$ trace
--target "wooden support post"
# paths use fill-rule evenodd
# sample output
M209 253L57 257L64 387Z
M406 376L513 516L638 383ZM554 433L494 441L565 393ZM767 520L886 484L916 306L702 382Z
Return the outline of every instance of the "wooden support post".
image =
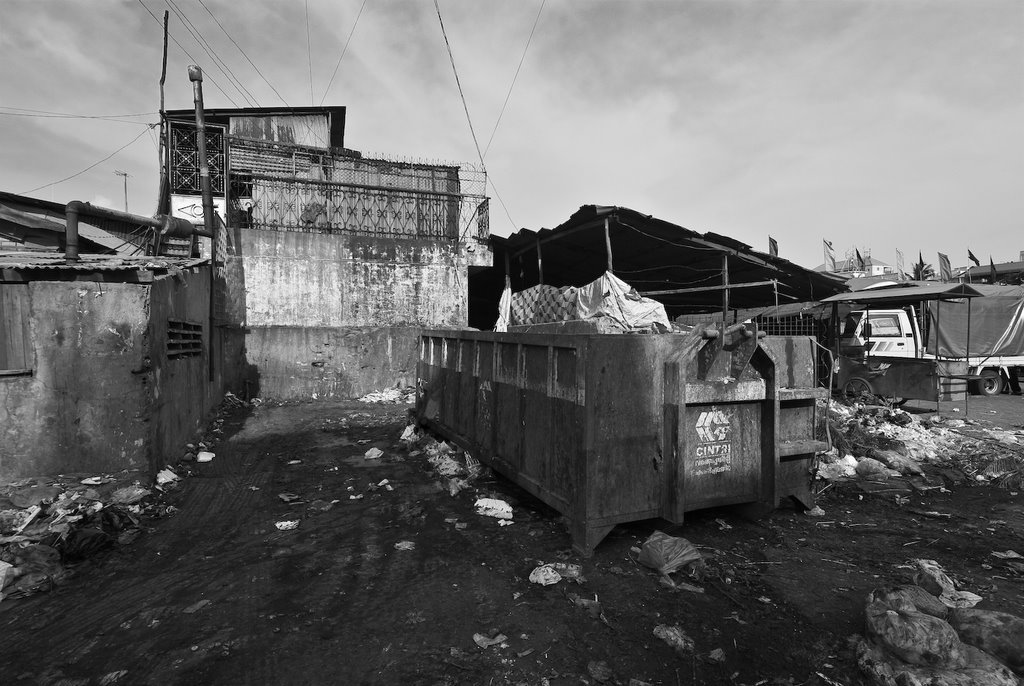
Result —
M613 257L610 239L609 222L607 216L604 221L604 233L606 246L607 260L607 270L610 274L613 270Z
M723 317L723 327L727 322L728 311L730 307L729 296L728 253L723 253L722 258L722 277L723 293L722 297Z
M542 261L542 255L541 244L538 236L536 241L537 257L537 262L539 277L539 283L542 284L544 283L544 279Z

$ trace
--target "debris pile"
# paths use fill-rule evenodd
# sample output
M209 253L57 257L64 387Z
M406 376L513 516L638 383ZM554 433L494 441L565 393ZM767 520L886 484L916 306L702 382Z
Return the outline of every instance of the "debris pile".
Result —
M73 565L115 545L127 545L141 532L141 520L145 517L158 517L172 514L176 509L160 502L156 495L175 486L180 477L169 467L159 471L154 487L144 487L138 481L130 482L128 474L83 477L63 475L49 479L26 479L0 487L0 599L22 597L49 590L63 582L71 573Z
M414 404L416 396L416 389L412 387L404 388L391 388L372 392L358 398L358 402L380 404Z
M478 460L467 452L444 441L439 441L428 434L418 431L414 425L408 425L399 440L410 450L409 455L413 457L424 454L438 475L442 478L446 490L453 496L470 487L470 484L484 473L485 469Z
M925 475L925 466L957 468L977 483L991 483L1013 489L1024 486L1024 431L1010 431L983 426L983 422L932 415L917 415L888 406L831 403L829 409L829 426L833 441L833 450L822 455L816 471L817 478L828 481L855 479L883 481L895 477L917 477Z
M931 684L935 686L955 686L961 684L985 684L989 686L1017 686L1017 676L1024 676L1024 619L1003 612L971 609L980 597L955 589L952 582L933 560L916 560L918 571L914 584L876 589L869 594L865 612L867 637L857 637L857 659L859 668L879 686L895 686L907 684Z

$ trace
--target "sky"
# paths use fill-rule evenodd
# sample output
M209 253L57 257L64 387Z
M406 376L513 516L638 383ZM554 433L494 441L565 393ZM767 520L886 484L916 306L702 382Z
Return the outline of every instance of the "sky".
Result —
M779 242L779 255L810 268L823 263L822 240L831 241L840 260L855 249L894 266L901 250L908 270L921 250L925 262L938 266L937 251L948 254L954 267L967 264L968 247L982 260L1016 261L1024 247L1024 2L1016 0L437 0L470 117L488 173L492 234L556 226L585 204L624 206L697 231L725 234L766 252L770 235ZM347 108L346 147L370 153L469 163L480 163L433 2L414 0L0 0L0 190L66 203L78 199L123 210L126 171L130 212L154 213L158 179L157 130L162 43L161 13L171 11L166 109L192 108L188 64L203 66L206 107L343 105Z

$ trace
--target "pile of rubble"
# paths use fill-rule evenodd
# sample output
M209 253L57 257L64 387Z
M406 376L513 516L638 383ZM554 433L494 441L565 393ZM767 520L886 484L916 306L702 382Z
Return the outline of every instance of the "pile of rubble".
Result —
M1006 430L988 427L978 421L934 415L918 415L887 406L831 403L829 407L829 425L833 446L832 450L822 455L816 471L816 478L828 481L849 479L884 480L896 477L923 477L930 469L954 469L978 483L990 483L1013 489L1024 487L1024 430Z
M163 469L152 487L144 487L128 473L98 476L62 475L52 478L22 480L0 487L0 599L24 597L39 592L48 591L69 577L75 564L116 545L126 545L140 534L143 519L171 515L176 509L161 502L159 495L177 484L179 476L169 469Z

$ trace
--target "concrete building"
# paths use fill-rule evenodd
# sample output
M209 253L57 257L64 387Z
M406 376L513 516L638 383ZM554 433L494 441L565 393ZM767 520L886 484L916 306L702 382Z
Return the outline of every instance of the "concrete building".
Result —
M354 397L378 388L414 383L416 338L420 327L464 327L468 320L468 277L471 270L491 266L485 172L470 165L435 164L367 156L344 147L345 108L323 108L207 110L205 114L215 209L228 228L216 253L217 325L241 341L247 378L233 380L253 395L279 399ZM202 221L194 111L168 111L169 135L166 204L172 214Z

